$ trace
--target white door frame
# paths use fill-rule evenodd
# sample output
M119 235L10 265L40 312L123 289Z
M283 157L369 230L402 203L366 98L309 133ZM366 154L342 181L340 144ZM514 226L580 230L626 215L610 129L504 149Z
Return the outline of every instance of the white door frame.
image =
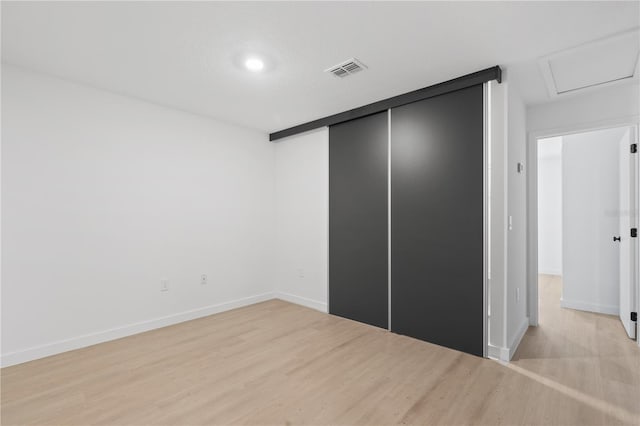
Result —
M529 132L527 136L527 162L529 166L529 172L527 176L527 265L528 312L530 326L538 326L538 196L538 163L537 148L539 139L554 137L624 126L638 126L640 122L640 116L633 115L589 123ZM638 279L636 279L636 293L637 297L636 306L640 306L640 295ZM640 339L637 340L640 346Z

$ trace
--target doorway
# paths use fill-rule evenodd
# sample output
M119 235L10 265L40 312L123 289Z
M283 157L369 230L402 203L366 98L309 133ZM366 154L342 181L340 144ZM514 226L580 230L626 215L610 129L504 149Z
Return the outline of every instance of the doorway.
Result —
M537 267L535 271L535 281L529 280L535 287L529 308L534 317L542 324L552 321L562 309L619 317L620 331L632 339L636 339L636 322L632 318L638 307L638 240L633 234L638 225L638 165L635 145L637 126L627 125L587 131L544 136L535 139L537 170L535 184L535 201L536 233L532 236L536 243Z

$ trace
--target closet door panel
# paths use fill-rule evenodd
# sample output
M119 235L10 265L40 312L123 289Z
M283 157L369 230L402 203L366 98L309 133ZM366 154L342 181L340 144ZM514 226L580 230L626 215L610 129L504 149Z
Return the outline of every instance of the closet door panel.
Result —
M329 313L384 328L388 327L388 134L388 112L380 113L331 126L329 132Z
M396 108L391 111L391 275L391 329L395 332L481 356L483 355L483 220L483 87L479 85Z

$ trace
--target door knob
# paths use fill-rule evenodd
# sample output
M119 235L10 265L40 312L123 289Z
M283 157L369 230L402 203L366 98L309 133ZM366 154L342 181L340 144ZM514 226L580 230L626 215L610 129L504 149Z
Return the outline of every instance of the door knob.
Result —
M618 237L614 236L613 239L614 243L616 241L621 241L621 237L619 235Z

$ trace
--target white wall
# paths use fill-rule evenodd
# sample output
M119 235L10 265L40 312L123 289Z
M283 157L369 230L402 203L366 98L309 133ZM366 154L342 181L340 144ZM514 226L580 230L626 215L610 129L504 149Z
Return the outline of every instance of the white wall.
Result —
M562 137L554 137L540 140L538 146L538 271L543 274L562 275L562 142Z
M511 221L508 230L508 239L507 260L508 270L506 296L507 304L507 346L512 357L529 324L529 320L527 316L527 288L526 284L527 270L526 244L527 240L527 219L526 174L529 170L526 166L526 106L512 83L508 89L508 157L507 168L508 190L508 214ZM520 174L517 169L517 163L521 163L526 167Z
M530 106L527 111L527 127L530 132L541 132L552 133L556 130L561 133L582 128L592 128L597 127L602 123L610 124L613 119L623 121L636 120L640 112L640 87L637 82L633 84L620 84L543 104Z
M507 256L507 134L508 82L501 83L489 82L490 108L490 199L490 271L489 288L489 322L488 327L489 341L488 356L508 361L509 355L506 339L506 307Z
M320 310L327 310L328 148L328 133L325 128L270 145L264 134L3 65L3 95L2 218L4 246L2 280L2 364L7 365L127 335L276 296ZM507 177L513 178L518 150L507 152L506 133L519 142L519 133L506 124L507 104L516 106L517 126L524 126L523 106L508 98L507 84L493 85L493 210L497 213L492 223L492 306L491 336L500 357L508 359L506 313L513 317L507 280L506 251L512 247L506 231L507 211L519 209L516 201L507 202ZM159 280L170 279L170 291L159 292ZM201 286L198 279L203 272L209 276L209 285Z
M619 143L625 129L618 128L563 136L562 168L563 184L563 277L562 306L577 309L610 314L619 314L619 246L611 238L619 233Z
M265 134L2 65L2 239L2 363L6 365L137 332L272 297L274 285L274 148ZM170 291L159 292L160 279L170 279ZM209 285L199 285L200 274L208 274Z
M275 142L276 162L276 287L277 297L327 312L328 271L328 128L323 128Z

